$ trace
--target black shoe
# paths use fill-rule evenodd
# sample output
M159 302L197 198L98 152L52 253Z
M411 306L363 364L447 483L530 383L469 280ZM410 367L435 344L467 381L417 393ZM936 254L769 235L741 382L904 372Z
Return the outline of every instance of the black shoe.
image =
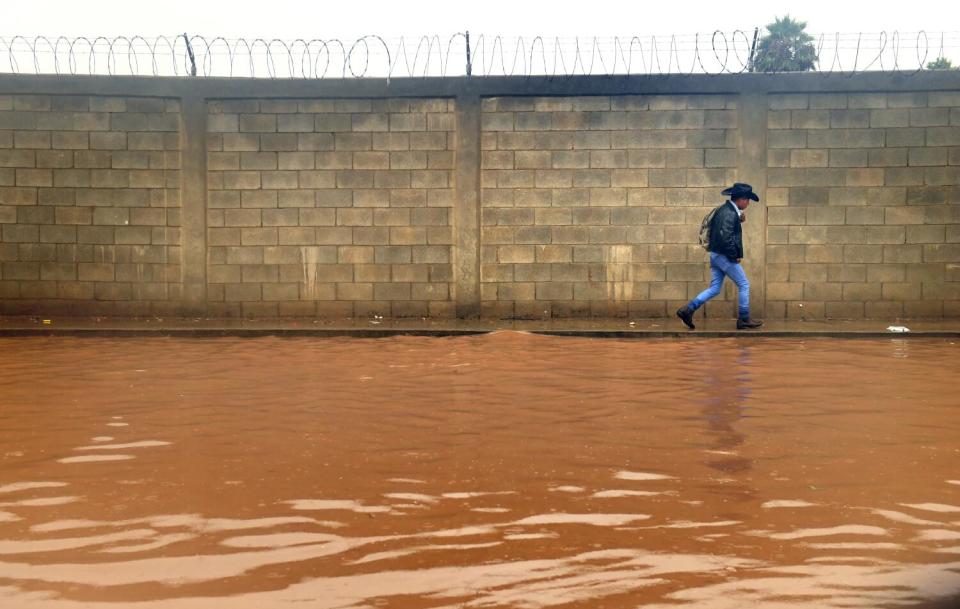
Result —
M738 319L737 324L737 329L752 329L757 328L763 325L762 321L751 320L747 318L745 319Z
M694 310L690 309L687 305L677 310L676 314L683 322L689 329L695 329L695 326L693 322L693 318Z

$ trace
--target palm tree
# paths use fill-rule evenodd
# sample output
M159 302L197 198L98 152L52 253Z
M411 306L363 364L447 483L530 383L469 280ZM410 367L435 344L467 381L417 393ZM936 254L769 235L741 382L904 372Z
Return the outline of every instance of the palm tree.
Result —
M941 56L935 60L928 62L926 68L929 70L949 70L954 68L950 60L946 58Z
M805 32L806 22L796 21L788 15L781 18L775 18L774 22L766 26L767 33L759 42L751 58L750 72L781 72L814 70L818 52L812 43L814 38Z

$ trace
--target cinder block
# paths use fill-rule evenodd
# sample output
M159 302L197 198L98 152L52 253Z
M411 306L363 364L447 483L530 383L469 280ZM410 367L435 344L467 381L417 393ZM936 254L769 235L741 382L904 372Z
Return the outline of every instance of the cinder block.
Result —
M241 206L245 208L274 208L278 207L278 195L276 190L246 190L241 192Z
M224 189L233 190L252 190L261 188L261 173L258 171L224 171L222 175Z
M535 294L536 300L571 300L573 297L573 284L569 282L543 282L536 284Z
M389 133L373 133L372 142L373 150L388 151L401 151L410 149L410 141L411 133L397 132Z
M952 244L937 243L939 244L927 244L922 246L922 250L923 262L930 263L944 262L949 263L957 263L960 259L960 245L951 243Z
M248 170L276 170L278 167L278 156L276 152L240 152L240 159L241 169Z
M53 187L53 171L50 169L16 169L15 176L16 185L20 187Z
M224 283L239 283L239 267L231 267L229 271L223 265L209 265L207 284L208 302L224 301L225 297Z
M313 114L303 113L292 113L288 114L281 114L276 117L276 121L277 131L281 133L309 133L314 131L315 125L315 118Z
M137 226L117 226L114 231L114 239L117 244L128 245L150 245L152 241L152 231L151 227Z
M422 113L391 113L389 116L389 130L394 132L399 131L427 131L426 114Z
M848 107L852 109L881 109L887 107L887 99L886 94L880 93L854 93L848 95Z
M352 243L353 239L353 232L349 226L342 226L330 227L322 226L316 228L315 244L320 245L344 245ZM283 229L286 230L293 230L291 229Z
M373 210L368 208L362 209L346 209L336 209L337 220L337 224L341 226L371 226L373 223Z
M884 218L885 224L899 225L914 224L925 224L925 211L920 207L914 207L886 207Z
M610 109L610 97L604 96L579 96L567 98L572 102L572 109L576 111L601 111ZM522 98L510 98L518 103ZM506 106L501 106L501 109L506 109Z
M335 138L333 134L329 133L298 133L296 137L296 150L308 152L317 151L332 151L335 147Z
M552 228L544 226L524 226L515 228L514 237L514 243L519 244L543 244L551 242Z
M604 131L582 131L580 132L572 132L572 149L579 150L609 150L611 147L611 137L610 132ZM552 136L561 136L564 134L556 133L554 134L538 134L538 140ZM594 166L593 161L593 154L591 154L591 166ZM625 167L625 165L619 165Z
M224 133L222 137L223 143L223 151L230 152L255 152L260 150L260 136L256 133ZM156 149L157 143L146 146L146 149Z
M265 152L288 151L295 151L300 150L300 140L298 135L293 133L264 133L260 135L260 150Z
M828 242L827 237L827 227L821 226L790 226L789 231L789 242L793 244L802 244L806 245L819 244L824 244Z
M534 209L510 209L495 208L483 210L483 223L492 225L515 226L530 225L534 223Z
M335 150L340 151L359 151L372 150L372 137L370 133L335 133Z
M795 129L826 129L830 127L830 110L791 110L791 127Z
M883 169L873 168L849 168L845 170L845 184L852 187L865 186L883 186L885 173Z
M89 149L89 134L84 132L54 131L52 135L52 148L60 150L84 150Z
M339 169L348 169L352 168L352 154L349 152L317 152L315 155L315 165L317 170L324 169L328 170Z
M244 113L239 115L239 131L247 133L273 133L277 132L277 116L274 114L248 114Z
M813 148L878 148L884 146L884 131L879 129L829 129L825 130L812 130L808 132L807 141L808 145Z
M925 92L905 92L901 93L888 93L887 96L888 107L893 108L905 108L926 107L928 103L928 94Z
M883 262L888 263L919 263L924 261L923 254L923 245L883 245Z
M870 127L875 128L889 128L906 127L910 126L910 111L906 109L874 109L870 111Z
M427 168L432 169L441 169L450 170L455 168L455 154L450 151L429 151L427 154Z
M44 131L16 131L12 133L13 145L14 148L28 149L49 149L51 146L51 136L50 132ZM7 137L11 136L8 132Z
M267 189L293 189L298 187L298 176L299 172L295 171L263 171L261 174L261 180L262 188Z
M769 281L766 287L766 295L769 300L783 300L796 301L803 300L803 289L804 285L801 283L793 283Z
M908 155L908 165L913 166L945 166L948 162L948 148L938 147L926 148L910 148Z
M721 187L729 185L730 181L727 178L727 172L721 169L686 169L686 178L687 186L703 188L710 187Z
M412 171L410 185L413 188L448 188L450 181L450 172L437 170L425 170L421 171Z
M906 243L932 244L945 242L945 226L941 225L910 225L905 227L906 231L905 239ZM951 260L948 262L960 262L960 258L956 260Z
M846 209L846 223L850 225L876 225L884 223L884 208L880 207L850 207Z
M887 148L885 149L873 149L869 150L869 154L868 165L872 167L901 167L907 165L907 148Z
M860 168L868 166L869 153L872 152L864 149L834 149L829 151L829 167L851 167ZM803 151L793 151L793 153L801 152Z
M238 152L209 152L207 158L207 167L209 171L224 170L240 170L240 158Z
M300 188L309 189L324 189L337 187L337 172L331 171L315 170L317 171L301 171L297 172L298 178L298 184ZM344 183L355 183L353 182L345 181Z
M484 112L481 116L481 130L488 132L507 131L505 132L513 131L514 127L514 113L510 112Z
M510 169L514 169L514 152L510 151L483 151L481 154L481 166L483 170Z
M830 127L835 128L866 128L870 127L870 110L864 109L835 109L830 111Z
M946 126L950 124L950 108L942 107L925 108L911 108L909 112L910 119L909 122L911 127L923 127Z
M398 151L389 153L387 157L387 162L376 168L381 169L405 170L418 169L427 169L427 153L424 151ZM360 168L356 166L356 154L355 157L355 167Z
M332 244L329 238L320 239L318 235L319 230L312 227L297 227L281 226L283 227L273 228L274 233L264 235L262 244L277 244L286 246L293 245L301 245ZM342 241L349 242L348 237L341 237ZM276 239L269 243L267 242L276 234Z
M865 227L859 226L826 226L827 243L840 244L861 244L867 242L866 237L866 231Z
M960 107L960 91L932 91L928 93L928 105L931 107L947 106Z
M901 244L905 243L905 226L868 226L866 229L866 242L872 244Z
M881 296L881 285L876 283L843 283L843 300L848 301L870 302L880 300Z
M235 133L240 131L239 114L209 114L207 118L207 129L209 133Z
M454 149L450 135L443 132L412 132L408 134L409 140L409 146L411 150L439 150ZM495 134L483 134L482 141L486 140L488 136L492 137L494 142L496 142ZM487 148L482 145L483 149L489 149Z
M809 107L809 102L810 96L806 94L775 94L769 96L768 101L770 110L792 110L805 109Z
M937 206L946 205L952 202L952 186L919 186L906 189L906 199L899 201L899 204ZM927 222L934 220L932 223L940 223L940 220L933 217L945 212L948 213L947 209L928 208L924 210L928 217Z
M775 226L786 225L794 226L795 225L804 225L806 222L806 207L772 207L768 209L768 223Z
M388 228L384 227L354 227L352 231L353 232L352 241L355 245L385 245L390 244L390 233Z
M812 207L807 210L807 224L814 225L840 225L845 224L845 210L841 207Z
M337 252L337 262L341 264L370 264L374 262L374 247L370 246L354 246L339 246Z
M279 271L277 265L255 264L243 264L241 267L241 283L252 283L277 282L279 278Z
M155 189L164 188L173 179L166 172L158 170L133 170L128 172L129 186L132 188L148 188ZM176 187L179 186L178 182L172 185ZM127 171L125 170L112 170L115 171Z

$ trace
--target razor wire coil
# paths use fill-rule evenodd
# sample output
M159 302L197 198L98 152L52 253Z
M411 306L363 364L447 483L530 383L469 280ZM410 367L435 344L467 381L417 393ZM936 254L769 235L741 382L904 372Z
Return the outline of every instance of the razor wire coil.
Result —
M678 74L733 74L752 71L752 55L756 32L719 30L707 35L583 37L509 37L458 32L444 39L437 35L391 38L368 34L352 40L328 39L228 38L197 35L92 37L0 36L0 72L19 74L169 76L320 79L333 78L487 76L538 76L557 77L639 74L666 76ZM915 73L926 69L927 61L960 51L960 32L893 33L819 34L812 43L818 56L813 70L825 74L875 71Z

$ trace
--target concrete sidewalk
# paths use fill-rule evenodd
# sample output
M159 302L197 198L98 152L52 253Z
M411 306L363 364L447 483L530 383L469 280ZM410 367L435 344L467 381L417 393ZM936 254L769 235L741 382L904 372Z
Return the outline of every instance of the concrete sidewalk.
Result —
M0 336L70 335L75 336L341 336L374 337L399 335L442 336L480 334L505 330L551 335L633 338L799 337L890 338L943 337L960 338L960 320L932 321L895 321L873 320L851 321L767 321L761 329L736 331L735 320L697 320L697 329L688 331L678 319L579 319L539 321L509 320L350 319L332 320L293 319L277 320L182 318L145 318L141 319L0 317ZM888 326L906 326L910 331L902 333L888 330Z

